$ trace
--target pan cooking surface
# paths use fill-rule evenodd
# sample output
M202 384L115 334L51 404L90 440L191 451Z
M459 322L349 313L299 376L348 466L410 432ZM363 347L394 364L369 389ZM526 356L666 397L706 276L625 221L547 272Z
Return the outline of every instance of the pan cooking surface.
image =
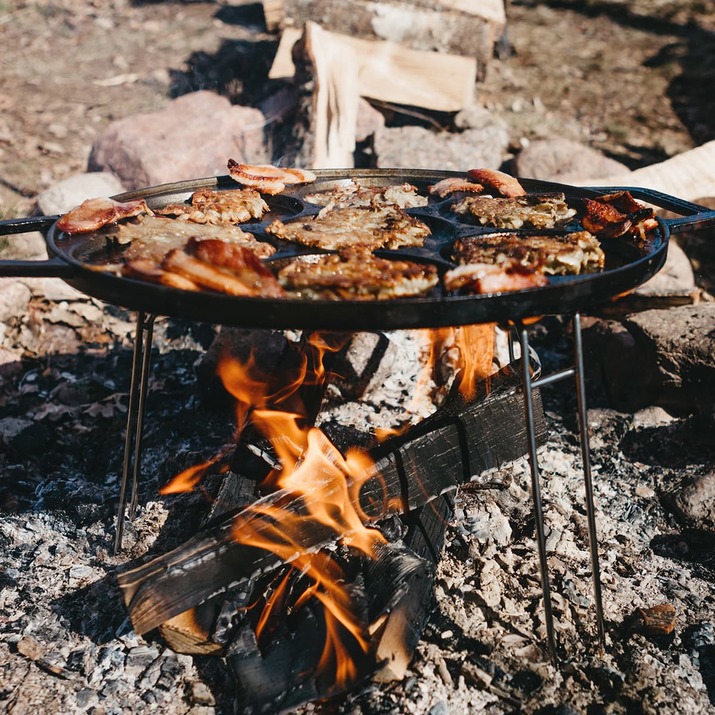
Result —
M600 242L607 258L603 271L569 276L550 276L547 287L497 294L459 295L447 293L439 284L427 297L397 298L381 301L242 298L206 291L183 291L118 275L106 268L121 264L123 248L116 240L95 234L64 235L53 227L48 236L48 249L76 268L77 278L69 281L88 294L131 309L214 323L271 328L315 328L344 330L412 328L516 320L538 315L570 312L611 299L640 285L657 272L665 261L669 231L664 221L646 245L638 245L626 238L608 239ZM242 229L277 248L268 263L280 267L297 256L323 252L277 239L264 230L276 218L286 223L317 214L321 207L306 200L305 196L345 185L353 179L364 186L383 187L411 182L422 197L429 197L428 187L443 178L462 173L410 170L319 170L317 181L277 195L264 197L271 209L263 218L239 225ZM450 211L455 198L429 198L427 205L406 209L407 213L427 223L432 233L421 247L374 251L377 256L435 264L440 275L453 266L452 247L456 239L493 233L504 233L506 229L483 227ZM187 200L198 188L237 189L241 187L228 177L218 177L156 187L117 196L118 201L144 197L151 209ZM522 179L528 194L564 191L569 204L576 206L581 199L610 191L576 188ZM516 230L519 235L554 233L581 229L575 220L559 230Z

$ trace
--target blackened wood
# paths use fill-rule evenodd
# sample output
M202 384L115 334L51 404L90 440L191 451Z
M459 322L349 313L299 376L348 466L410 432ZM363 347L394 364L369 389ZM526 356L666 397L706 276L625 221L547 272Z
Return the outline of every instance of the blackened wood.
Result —
M368 523L375 523L391 513L411 512L486 470L522 456L527 450L518 372L508 369L492 379L491 391L479 401L466 405L456 397L447 406L400 437L385 443L376 450L376 469L360 490L360 498ZM119 581L136 633L142 633L232 587L244 587L249 592L254 579L269 570L278 568L285 562L271 553L237 542L234 533L236 520L244 517L229 514L210 528L198 534L173 551L119 576ZM341 537L319 523L306 520L298 539L303 549L316 550L335 542ZM296 500L287 507L296 514L305 509L305 499L325 500L329 484L320 484L315 492L302 500ZM282 490L263 497L257 504L270 507L282 505L292 496ZM539 393L534 391L537 441L543 441L545 430ZM251 528L261 531L272 530L272 523L263 517L249 517Z

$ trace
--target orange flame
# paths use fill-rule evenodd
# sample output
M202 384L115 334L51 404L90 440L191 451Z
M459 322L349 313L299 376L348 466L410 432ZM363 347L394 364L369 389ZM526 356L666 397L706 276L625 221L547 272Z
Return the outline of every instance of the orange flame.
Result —
M234 518L232 533L237 542L271 552L290 568L268 596L259 600L255 632L257 639L267 638L276 615L289 606L295 611L314 599L323 606L326 639L317 669L325 675L332 667L338 687L352 682L358 677L357 666L343 640L346 632L364 654L370 651L369 625L356 613L345 583L345 574L333 556L321 549L322 544L339 543L374 559L378 545L386 541L379 531L365 525L371 520L365 509L380 514L399 509L399 504L387 503L386 495L377 490L372 501L385 503L360 505L360 492L367 479L380 479L368 454L354 448L343 455L318 428L308 425L300 387L320 384L324 377L323 355L338 348L318 334L311 337L309 350L302 354L296 370L274 377L262 373L252 356L245 365L231 359L221 360L218 371L226 389L236 399L237 437L249 422L269 440L281 467L271 471L261 486L278 492L270 499L260 499ZM438 359L446 348L457 348L461 361L458 389L469 398L475 394L477 382L492 373L494 330L493 325L435 331L426 370L434 371ZM221 455L180 473L161 493L172 493L195 487L202 475L219 461ZM300 590L291 588L297 575L307 580ZM424 371L420 383L430 378Z
M425 360L425 366L420 381L425 380L439 372L438 364L444 355L456 352L452 359L458 367L457 382L458 390L466 400L472 400L476 395L478 383L488 379L493 371L495 328L494 324L479 324L456 327L442 328L428 331L430 338L429 346Z
M381 533L364 525L359 507L354 498L371 462L368 456L355 449L343 456L318 428L301 425L299 415L273 410L259 409L252 413L253 424L270 440L282 467L268 476L272 486L283 491L286 496L277 502L258 501L240 513L234 521L233 536L238 542L271 552L309 579L313 585L293 604L294 610L304 604L309 596L315 598L325 607L326 642L319 665L321 672L334 663L336 683L341 685L352 681L358 674L340 640L342 631L349 633L365 654L370 649L366 626L353 610L351 600L343 585L344 575L338 563L330 555L305 545L318 541L340 542L373 558L377 544L386 541ZM262 634L272 613L284 599L288 581L287 576L266 601L256 628L257 637ZM316 530L326 535L316 540Z

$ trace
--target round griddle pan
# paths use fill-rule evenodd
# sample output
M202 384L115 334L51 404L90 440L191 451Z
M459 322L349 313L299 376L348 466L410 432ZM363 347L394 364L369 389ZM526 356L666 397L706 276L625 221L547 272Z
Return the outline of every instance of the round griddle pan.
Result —
M210 323L256 328L290 328L353 331L452 326L490 322L504 323L549 314L568 314L611 301L641 285L659 271L665 261L670 234L715 225L715 211L654 191L632 187L584 188L526 179L519 179L528 193L564 192L569 204L626 188L636 199L680 215L675 219L658 219L659 228L644 246L625 238L609 239L602 241L607 263L602 271L571 276L550 276L548 286L511 292L473 295L451 295L438 286L429 296L375 301L353 300L310 300L291 298L238 297L207 291L184 291L106 272L103 266L115 260L105 238L90 234L67 235L56 229L56 216L0 221L0 235L45 229L49 261L0 261L0 276L57 276L85 294L128 309ZM303 195L332 188L352 179L370 187L411 182L425 196L429 186L447 177L464 177L464 173L422 170L384 169L350 170L316 170L317 181L266 199L271 213L257 222L242 224L243 229L274 244L278 250L270 260L283 262L297 255L316 251L287 244L265 234L265 226L276 217L284 221L317 213L320 208L303 199ZM442 273L455 265L450 261L451 247L456 239L500 230L472 225L449 211L450 197L407 212L429 224L432 234L423 247L375 251L376 255L433 263ZM143 197L151 208L186 200L198 188L240 188L230 177L224 176L172 183L130 192L112 198L122 201Z

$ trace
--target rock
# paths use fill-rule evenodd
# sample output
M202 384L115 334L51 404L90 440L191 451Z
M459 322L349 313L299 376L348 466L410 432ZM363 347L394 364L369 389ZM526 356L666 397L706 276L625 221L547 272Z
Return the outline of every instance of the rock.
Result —
M584 362L591 388L588 404L594 407L605 404L619 410L634 411L650 405L646 389L643 383L642 365L636 361L636 347L634 338L621 322L614 320L597 320L583 330Z
M696 529L709 530L715 530L715 470L706 474L698 476L686 478L670 496L669 503L676 516L685 526Z
M363 142L383 129L385 125L385 119L382 113L375 109L365 98L359 98L358 105L355 138L357 142Z
M58 182L38 196L37 202L41 213L50 216L65 213L89 198L113 196L124 191L124 187L119 179L111 173L100 171L95 171L75 175Z
M607 396L610 406L620 410L635 411L651 405L661 406L673 414L711 413L715 399L715 303L705 302L696 305L688 305L662 310L648 310L627 316L624 321L597 321L584 331L585 363L596 393Z
M481 127L467 130L457 133L444 132L440 133L417 126L409 126L383 129L375 135L375 149L378 167L438 169L444 170L465 171L474 167L497 168L502 164L509 141L509 134L505 124L493 117Z
M598 178L629 173L628 167L579 142L563 138L535 140L521 150L514 160L515 172L518 176L565 183L572 183L578 180L588 178Z
M208 91L198 91L175 99L158 112L130 116L112 123L97 140L92 148L89 160L89 169L96 171L111 171L130 189L168 182L225 174L228 157L245 163L266 163L268 156L264 140L265 117L260 110L248 107L234 106L225 98Z
M696 289L695 278L692 266L684 250L674 241L670 241L666 261L662 269L634 292L641 296L661 296L670 294L691 295Z
M664 311L652 310L629 316L625 322L626 327L635 340L639 355L634 356L643 368L643 378L653 397L650 404L658 404L668 409L688 413L699 410L709 412L715 401L715 303L702 303L695 306L684 306Z
M29 288L17 279L11 278L0 278L0 322L5 322L24 313L31 296L31 292Z
M27 233L10 235L3 237L0 247L0 260L34 260L47 258L47 252L45 238L40 232L33 231Z

